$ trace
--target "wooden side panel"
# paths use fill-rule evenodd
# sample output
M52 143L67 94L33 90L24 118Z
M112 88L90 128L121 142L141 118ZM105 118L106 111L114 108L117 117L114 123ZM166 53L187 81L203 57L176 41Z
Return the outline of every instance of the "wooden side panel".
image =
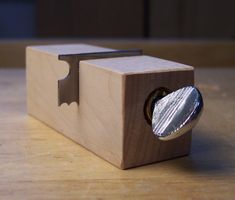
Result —
M97 1L91 0L69 0L63 1L49 0L37 0L37 21L36 25L38 36L43 37L88 37L143 37L143 1L141 0L101 0Z
M127 168L132 167L176 157L185 155L190 152L191 137L191 133L186 134L174 140L170 141L160 141L153 135L151 126L147 123L144 117L144 104L147 97L153 90L159 87L165 87L171 90L175 90L181 87L194 84L194 75L193 70L188 70L184 71L179 71L155 73L138 74L132 75L127 75L125 79L125 99L124 108L125 112L124 129L124 143L123 160L122 167Z
M82 145L104 159L119 167L122 159L122 98L122 76L115 73L106 71L91 65L87 65L86 62L81 62L80 67L80 102L79 106L75 103L69 104L71 105L64 104L58 108L58 99L57 81L67 75L68 71L68 67L67 63L58 60L57 56L41 52L31 49L27 49L27 103L28 113L33 116Z
M149 26L150 32L150 37L156 37L160 38L165 37L165 38L174 37L181 37L182 21L181 17L183 13L181 9L182 5L180 4L178 0L148 0L150 1L150 5L149 9L150 13L150 21L149 19L150 28Z
M150 0L150 5L149 9L150 13L150 37L154 37L167 38L171 37L176 38L213 38L217 39L234 38L235 32L235 19L234 14L235 0L218 1L220 0Z
M212 0L189 0L184 2L184 10L181 11L184 12L182 23L183 23L182 27L183 37L200 38L216 38L214 39L223 38L221 39L229 38L233 39L235 35L235 18L234 14L235 2L234 0L227 0L222 2L217 0L218 1Z

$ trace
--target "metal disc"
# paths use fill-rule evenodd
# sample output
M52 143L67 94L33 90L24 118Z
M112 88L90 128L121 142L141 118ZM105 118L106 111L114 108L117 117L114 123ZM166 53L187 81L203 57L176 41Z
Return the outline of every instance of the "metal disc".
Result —
M164 140L168 140L176 138L192 129L196 124L199 118L202 111L203 105L203 100L201 94L197 88L192 86L188 86L175 91L171 93L159 100L155 103L152 118L152 128L153 132L159 139Z

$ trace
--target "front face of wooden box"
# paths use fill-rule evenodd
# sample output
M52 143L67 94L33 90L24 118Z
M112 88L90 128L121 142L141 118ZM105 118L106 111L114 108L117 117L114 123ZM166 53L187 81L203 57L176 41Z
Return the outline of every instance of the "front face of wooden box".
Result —
M67 75L69 67L66 62L58 60L58 55L46 53L36 47L27 49L27 103L28 113L66 136L118 167L124 169L184 155L188 154L190 150L190 141L191 134L187 134L177 139L167 142L160 142L152 133L151 126L146 122L143 111L145 102L149 94L155 89L159 87L165 87L171 90L174 90L187 85L193 85L193 71L191 67L174 68L171 62L170 70L159 70L159 65L155 71L151 65L151 71L148 70L148 62L141 64L144 60L149 59L155 64L154 58L137 56L130 58L103 59L95 60L81 61L79 71L79 106L75 103L68 105L64 104L58 107L58 81ZM139 66L133 65L133 63L139 63ZM131 66L135 71L130 72Z
M124 110L125 114L124 119L124 142L123 163L126 169L127 168L131 167L168 159L188 154L190 150L191 137L191 133L186 134L176 139L168 141L162 141L155 137L152 132L152 128L147 122L144 115L144 104L147 98L152 91L158 88L165 87L172 91L187 85L193 85L193 70L186 71L178 71L155 73L151 73L131 75L126 76L125 83L125 97Z

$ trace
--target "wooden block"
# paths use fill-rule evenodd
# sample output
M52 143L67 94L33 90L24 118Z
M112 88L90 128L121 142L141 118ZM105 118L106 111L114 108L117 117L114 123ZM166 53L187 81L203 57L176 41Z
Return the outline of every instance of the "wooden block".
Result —
M111 51L111 49L104 48L87 45L77 44L79 45L67 45L33 46L27 48L27 105L28 113L35 117L109 162L122 169L133 167L181 156L188 154L190 150L191 136L191 132L171 141L159 141L152 133L151 127L147 122L144 116L144 104L149 94L155 89L159 87L165 87L171 90L175 90L181 87L194 84L194 72L192 67L177 63L148 56L139 56L112 58L97 59L81 61L79 65L79 104L73 103L69 105L65 104L58 106L58 80L62 79L67 76L69 69L68 63L58 60L59 55L64 55L93 52Z

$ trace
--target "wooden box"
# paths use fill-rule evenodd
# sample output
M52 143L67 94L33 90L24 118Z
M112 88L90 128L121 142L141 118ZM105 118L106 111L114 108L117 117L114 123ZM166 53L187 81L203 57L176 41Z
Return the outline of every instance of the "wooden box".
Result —
M75 44L73 45L61 45L37 46L27 47L27 107L28 113L86 148L119 168L124 169L142 165L186 155L190 152L191 136L190 132L176 139L169 141L161 141L153 135L151 127L147 122L144 115L144 104L149 94L155 89L161 87L167 88L171 90L175 90L181 87L194 84L194 73L193 68L189 66L144 55L84 60L77 63L79 80L78 91L79 89L79 104L75 102L67 104L58 105L58 81L66 77L69 73L69 63L59 59L61 55L64 56L93 52L100 52L115 51L110 49L81 44ZM71 87L66 89L70 91Z

